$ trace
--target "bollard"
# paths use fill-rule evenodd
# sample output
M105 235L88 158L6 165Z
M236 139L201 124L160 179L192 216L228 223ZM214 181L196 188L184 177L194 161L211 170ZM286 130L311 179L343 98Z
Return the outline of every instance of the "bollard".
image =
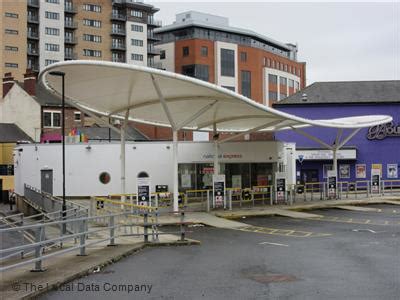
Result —
M44 228L43 226L38 228L37 229L35 233L35 241L36 243L40 243L42 239L42 235ZM42 260L40 259L35 262L35 268L30 272L41 272L45 271L42 267ZM35 258L40 258L42 255L42 245L40 244L35 247Z
M80 223L79 228L79 232L81 233L79 237L80 241L80 251L78 255L79 256L86 256L86 252L85 241L86 234L82 234L85 232L86 225L85 224L85 220L82 220Z
M206 209L207 207L207 212L210 212L210 190L207 190L207 204Z
M233 191L231 189L230 193L229 202L229 210L232 210L232 195Z
M147 243L148 241L148 212L146 211L143 216L144 225L143 223L144 229L144 242Z
M185 230L184 219L185 215L184 211L181 211L180 224L180 234L181 236L180 241L185 241Z
M159 225L158 221L159 211L158 213L158 208L156 208L155 213L156 218L155 231L155 241L159 242L157 241L159 241L158 226Z
M115 241L115 230L114 225L115 223L114 216L110 216L109 218L110 218L109 222L110 232L110 244L109 242L108 246L116 246Z

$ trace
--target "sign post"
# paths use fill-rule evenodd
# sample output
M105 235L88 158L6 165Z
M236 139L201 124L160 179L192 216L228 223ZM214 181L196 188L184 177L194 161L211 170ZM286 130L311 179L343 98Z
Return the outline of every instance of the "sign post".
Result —
M226 192L225 175L221 174L217 175L213 175L213 206L214 208L218 208L223 207L225 210L226 206Z
M337 195L337 177L336 170L328 170L327 173L327 177L328 195L327 195L329 199L335 199Z
M150 185L150 177L138 177L137 180L137 204L140 205L147 206L151 206Z
M379 194L380 192L380 180L381 174L380 169L374 168L372 169L371 170L371 194Z
M286 201L286 174L283 172L276 172L275 177L276 194L275 199L276 199L276 203L285 203Z

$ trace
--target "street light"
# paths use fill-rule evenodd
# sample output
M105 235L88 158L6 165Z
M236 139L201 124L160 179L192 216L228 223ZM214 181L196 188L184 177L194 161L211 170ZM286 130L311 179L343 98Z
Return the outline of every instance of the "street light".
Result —
M66 219L66 209L65 188L65 73L63 72L57 71L53 71L48 73L53 76L58 76L62 78L62 186L63 184L62 193L62 218L64 222ZM66 223L63 223L62 228L62 233L66 235Z

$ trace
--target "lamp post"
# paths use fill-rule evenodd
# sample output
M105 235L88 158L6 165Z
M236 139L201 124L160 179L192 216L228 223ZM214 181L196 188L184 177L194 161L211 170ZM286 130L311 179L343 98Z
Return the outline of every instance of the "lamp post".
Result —
M62 217L63 221L66 220L66 209L65 188L65 73L63 72L57 71L53 71L48 73L53 76L58 76L62 78L62 132ZM66 235L66 223L63 223L62 228L62 233Z

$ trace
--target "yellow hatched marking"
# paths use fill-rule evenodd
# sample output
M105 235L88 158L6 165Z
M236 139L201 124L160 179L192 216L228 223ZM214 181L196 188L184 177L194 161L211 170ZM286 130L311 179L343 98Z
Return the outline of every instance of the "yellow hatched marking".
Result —
M301 231L282 229L278 229L262 227L252 226L248 226L250 227L244 227L237 229L239 230L249 232L261 233L275 235L283 236L298 237L322 237L329 236L332 234L324 233L317 233L311 232Z

